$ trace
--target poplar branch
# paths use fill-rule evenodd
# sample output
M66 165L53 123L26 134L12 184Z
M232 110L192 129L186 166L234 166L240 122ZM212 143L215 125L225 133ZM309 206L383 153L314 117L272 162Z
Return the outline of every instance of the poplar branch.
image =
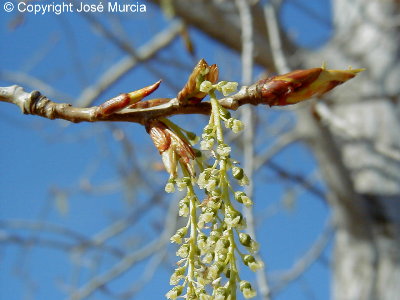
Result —
M168 117L180 114L204 114L209 115L211 111L211 105L209 101L199 103L182 105L176 98L172 98L166 103L152 107L142 108L134 108L132 109L126 108L116 113L108 115L98 115L99 106L94 106L87 108L83 108L75 107L67 103L58 103L51 100L37 91L26 92L21 86L14 85L7 87L0 87L0 101L14 104L18 106L24 114L35 115L50 119L63 119L74 123L85 122L113 121L130 122L145 124L150 120ZM226 97L219 100L222 106L228 109L235 110L240 106L246 104L258 104L252 99L254 91L251 87L243 87L238 93L231 97Z
M159 82L155 84L128 94L122 94L107 101L103 105L86 108L75 107L70 104L54 102L38 91L26 92L21 86L15 85L7 87L0 87L0 101L7 102L17 105L24 114L36 115L50 119L63 119L75 123L84 122L113 121L132 122L144 125L148 124L150 120L164 118L180 114L211 114L211 102L203 101L180 101L179 94L177 98L165 99L153 99L136 103L157 89ZM218 100L221 106L227 109L234 110L243 105L248 104L256 105L263 104L271 106L279 106L295 104L315 96L320 96L357 75L363 69L351 70L328 70L323 67L304 70L297 70L286 74L263 79L249 86L243 86L236 94ZM197 84L184 86L190 92L197 91ZM191 76L188 82L197 81L197 76Z

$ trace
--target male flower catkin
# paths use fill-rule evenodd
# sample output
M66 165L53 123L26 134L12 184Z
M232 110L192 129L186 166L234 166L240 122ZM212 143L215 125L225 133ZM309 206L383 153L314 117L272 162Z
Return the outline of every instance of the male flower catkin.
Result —
M211 153L210 158L195 151L190 144L197 140L196 135L183 129L166 119L149 121L145 127L161 155L166 169L171 176L165 188L166 192L173 192L176 186L179 191L186 191L186 195L179 201L179 215L188 219L186 225L178 229L170 241L179 245L176 255L180 257L176 269L170 278L171 290L165 294L168 299L182 298L187 299L214 300L236 299L238 288L246 299L255 298L256 292L250 282L241 279L239 262L254 272L265 267L262 261L255 258L254 254L258 251L259 245L250 235L244 232L246 221L237 205L242 204L250 208L254 202L242 191L235 191L233 187L237 185L247 185L249 180L244 171L231 156L232 148L225 142L223 125L235 133L240 132L244 126L242 122L234 118L221 101L216 98L216 92L222 93L225 97L236 91L237 83L224 81L218 82L218 69L216 65L209 66L204 60L200 60L189 77L187 82L176 98L181 107L199 104L205 96L209 95L211 110L209 121L205 127L201 136L200 149ZM248 87L243 87L237 94L230 96L232 101L240 104L266 104L270 106L280 106L294 104L315 96L320 96L355 76L362 69L352 70L330 70L323 67L296 71L262 80ZM162 98L147 101L152 104L165 103ZM196 176L192 162L196 162L200 173ZM112 104L111 108L121 109L116 105ZM182 171L178 173L178 161ZM202 191L205 196L197 197ZM139 108L137 102L134 107Z

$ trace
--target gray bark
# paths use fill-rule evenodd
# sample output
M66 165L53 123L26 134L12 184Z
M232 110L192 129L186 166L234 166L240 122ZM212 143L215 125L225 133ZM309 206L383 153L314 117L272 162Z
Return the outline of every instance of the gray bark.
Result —
M350 85L346 85L337 90L329 107L330 112L324 121L324 126L317 125L321 131L313 136L321 140L311 145L318 157L326 180L332 191L331 204L336 220L336 236L333 266L333 299L342 300L352 299L385 300L400 298L400 199L400 106L399 102L400 80L400 41L398 17L399 9L399 1L359 0L355 1L337 0L333 2L334 10L335 35L328 45L307 62L315 65L317 59L328 61L330 65L341 67L352 66L366 67L367 71ZM339 165L348 174L348 178L343 178L343 174L325 169L332 168L332 163ZM346 181L349 188L344 191L335 185L335 181ZM327 147L336 149L336 154L328 155Z

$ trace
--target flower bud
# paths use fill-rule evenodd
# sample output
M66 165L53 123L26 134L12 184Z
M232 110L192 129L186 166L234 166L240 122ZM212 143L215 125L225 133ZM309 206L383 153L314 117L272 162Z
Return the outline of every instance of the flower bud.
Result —
M180 246L180 247L176 253L176 255L182 258L186 258L188 256L189 252L189 248L190 248L188 244L184 244Z
M179 283L179 281L185 277L184 275L186 268L187 267L181 267L176 269L175 269L174 273L171 275L170 280L170 285L175 285Z
M227 146L229 145L223 144L219 144L221 145L218 145L217 149L217 153L221 156L228 157L231 151L231 147Z
M213 87L212 83L209 81L203 81L200 85L199 89L201 92L208 93Z
M244 255L243 257L243 261L245 265L249 265L249 263L255 262L255 258L251 255Z
M215 296L227 296L227 292L226 288L222 287L218 287L215 291Z
M249 234L243 233L239 233L239 239L240 243L244 246L249 247L251 243L251 239L252 240Z
M242 121L234 119L233 123L231 127L233 132L236 133L237 133L243 130L244 129L244 125Z
M179 296L180 296L183 290L183 286L177 286L173 287L166 295L166 298L169 299L175 299Z
M238 180L242 180L244 176L244 172L242 168L235 166L233 167L232 168L232 174L234 178Z
M222 92L224 96L228 96L230 94L234 92L236 92L238 84L237 82L227 82L226 84L222 86Z
M173 193L175 190L174 184L172 182L168 182L165 187L165 191L168 193Z
M242 280L239 286L241 291L246 299L252 298L256 296L256 292L253 289L251 285L248 281Z

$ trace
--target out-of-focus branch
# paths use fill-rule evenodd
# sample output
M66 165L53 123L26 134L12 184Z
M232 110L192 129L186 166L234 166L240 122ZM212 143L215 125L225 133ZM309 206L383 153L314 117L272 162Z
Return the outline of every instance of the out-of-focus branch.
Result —
M175 229L176 225L176 212L177 198L175 201L171 201L168 211L168 214L165 220L165 226L161 235L140 249L134 252L129 254L122 259L110 269L103 273L95 277L82 287L77 290L70 295L69 300L75 300L84 299L90 296L98 289L103 287L116 278L128 271L135 263L144 259L160 251L168 244L170 237Z
M284 168L280 166L272 161L270 161L263 165L271 169L284 179L287 179L297 183L298 184L304 187L307 191L321 199L321 200L326 201L326 197L324 191L318 188L304 178L304 176L299 174L295 174L291 173Z
M255 158L254 166L255 164L255 169L258 169L263 165L269 162L270 159L272 158L282 150L293 143L297 141L300 137L298 133L294 130L293 130L279 136L277 140L272 146L268 147L267 151L266 151Z
M84 244L86 248L93 248L105 251L119 258L124 256L125 252L119 248L99 243L92 239L85 236L80 233L67 228L62 227L58 225L46 222L34 222L23 220L11 220L9 221L0 221L0 228L9 229L29 230L39 232L47 232L52 233L74 240L73 242L65 242L61 241L45 240L35 237L25 237L23 238L16 235L2 235L0 238L0 242L13 242L24 246L28 245L49 246L63 249L64 250L70 250L75 249L79 246Z
M245 0L236 0L236 5L238 9L241 23L242 45L242 83L246 85L250 84L252 80L253 66L253 54L254 50L253 33L253 28L252 15L249 3ZM252 183L254 176L254 114L252 106L246 106L243 108L242 115L243 121L246 125L243 135L243 144L247 146L244 149L244 171L250 179L250 184L244 189L248 197L252 198L254 189ZM256 271L257 283L261 298L265 300L270 299L270 289L264 268ZM247 221L247 232L257 241L255 226L254 215L251 207L244 210L244 214ZM260 254L256 254L256 259L261 260Z
M2 70L4 71L0 71L0 78L5 81L12 83L30 87L41 91L45 94L52 98L62 98L68 101L72 101L71 97L57 90L45 82L41 80L26 73L20 72L8 71Z
M152 279L163 261L164 260L167 253L167 249L165 248L152 257L153 258L149 261L144 269L145 270L142 276L133 286L129 288L124 292L119 294L117 298L124 300L132 299L135 295L137 293L141 290L142 290L145 285L149 283L151 279Z
M194 26L219 42L240 53L242 49L241 41L238 37L242 34L239 21L239 12L232 1L215 1L183 0L173 0L173 5L174 13L185 21L186 24ZM255 48L253 53L255 62L267 68L272 71L275 71L273 62L271 58L270 49L268 42L268 33L265 27L263 11L261 5L258 3L251 6L252 19L254 32L253 39ZM159 6L162 0L150 0ZM289 41L285 40L288 44L286 49L291 49ZM204 16L207 16L206 21Z
M327 245L332 236L333 230L332 225L329 219L323 231L314 243L308 250L304 255L304 256L297 261L290 270L283 272L276 276L278 281L277 285L273 287L272 294L275 295L284 288L290 283L297 279L320 257Z
M111 86L123 76L130 71L140 62L148 60L155 56L160 51L170 44L179 34L182 29L182 23L178 22L174 22L168 28L154 36L152 40L138 49L134 56L130 54L123 58L106 71L95 84L84 89L76 102L76 106L85 107L89 106Z
M264 11L266 23L266 27L268 31L268 35L271 49L272 58L275 66L279 73L284 73L290 70L286 59L284 54L279 25L279 23L277 19L275 5L276 1L268 1L264 7Z

